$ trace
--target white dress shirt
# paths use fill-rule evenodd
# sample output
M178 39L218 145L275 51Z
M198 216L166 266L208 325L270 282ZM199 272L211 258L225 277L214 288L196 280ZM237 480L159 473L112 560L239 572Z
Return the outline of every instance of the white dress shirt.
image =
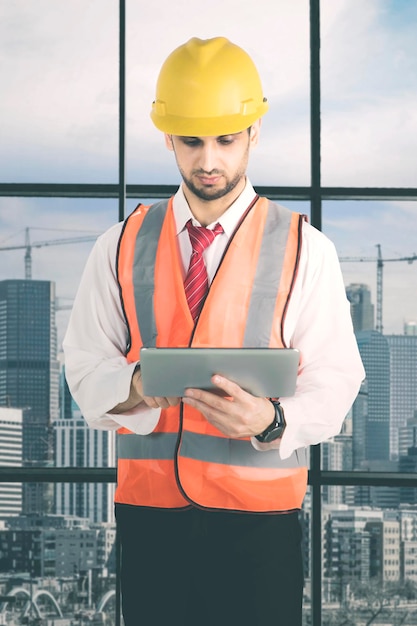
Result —
M321 442L339 433L343 422L358 392L365 374L354 334L340 266L334 246L330 240L308 223L303 223L302 246L298 274L285 318L284 337L287 346L299 348L301 355L301 364L295 396L279 399L284 409L287 425L282 439L268 444L262 444L253 438L252 443L257 450L279 448L281 458L288 458L294 450ZM116 429L123 426L137 433L146 435L153 431L159 420L160 410L147 408L144 404L120 414L108 413L117 405L127 400L135 363L129 364L124 355L126 345L127 329L121 306L115 266L117 245L122 227L120 222L100 236L94 246L86 265L75 300L63 344L66 374L71 392L90 426L101 429ZM244 191L218 221L224 229L204 253L209 282L213 277L228 241L240 218L256 195L252 186L248 180ZM194 225L199 225L193 217L181 187L174 197L173 207L184 277L188 268L191 246L185 224L192 217Z

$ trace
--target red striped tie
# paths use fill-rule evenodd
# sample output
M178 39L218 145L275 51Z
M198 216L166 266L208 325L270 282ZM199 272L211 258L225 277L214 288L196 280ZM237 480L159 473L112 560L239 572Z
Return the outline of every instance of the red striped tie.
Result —
M217 235L223 232L222 227L218 222L212 230L202 227L195 227L190 219L186 225L189 235L192 247L192 253L187 274L184 281L185 292L192 317L194 321L198 318L204 301L208 291L208 277L206 268L203 257L204 250L212 243Z

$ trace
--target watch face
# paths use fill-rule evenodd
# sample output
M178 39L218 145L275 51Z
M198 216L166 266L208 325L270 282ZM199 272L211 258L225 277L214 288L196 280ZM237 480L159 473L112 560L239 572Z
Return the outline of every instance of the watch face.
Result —
M279 438L282 434L284 429L284 425L282 424L277 424L273 429L264 435L263 440L264 443L268 443L273 441Z
M274 405L275 411L275 417L273 423L262 433L255 438L260 442L265 443L269 443L281 437L285 427L285 420L282 407L279 402L271 400L272 404Z

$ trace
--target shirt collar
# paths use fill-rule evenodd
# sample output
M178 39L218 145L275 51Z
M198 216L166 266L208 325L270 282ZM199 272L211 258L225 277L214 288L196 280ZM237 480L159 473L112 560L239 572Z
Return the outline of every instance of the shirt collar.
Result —
M240 195L215 223L220 223L223 228L225 234L230 237L234 231L240 219L256 195L255 190L247 177L245 187ZM187 221L191 218L195 225L200 225L192 214L184 194L182 184L173 198L173 209L177 235L184 230ZM213 224L208 225L209 228L215 225Z

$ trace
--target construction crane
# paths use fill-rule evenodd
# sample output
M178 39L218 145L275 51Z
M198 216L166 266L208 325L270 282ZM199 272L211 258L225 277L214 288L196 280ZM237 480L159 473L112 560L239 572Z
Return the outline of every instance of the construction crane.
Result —
M3 251L19 249L25 249L24 263L25 265L25 279L30 280L32 279L32 248L39 248L47 246L51 246L69 244L95 241L98 235L98 234L95 235L48 240L35 242L31 242L29 232L30 228L28 226L25 230L25 242L24 244L9 246L1 246L0 251Z
M339 258L339 262L376 262L377 266L377 296L376 319L376 330L382 334L383 330L383 267L385 262L393 262L406 261L410 264L417 259L417 254L413 253L411 256L392 258L382 258L381 244L376 244L377 250L377 258L363 257L345 257Z

